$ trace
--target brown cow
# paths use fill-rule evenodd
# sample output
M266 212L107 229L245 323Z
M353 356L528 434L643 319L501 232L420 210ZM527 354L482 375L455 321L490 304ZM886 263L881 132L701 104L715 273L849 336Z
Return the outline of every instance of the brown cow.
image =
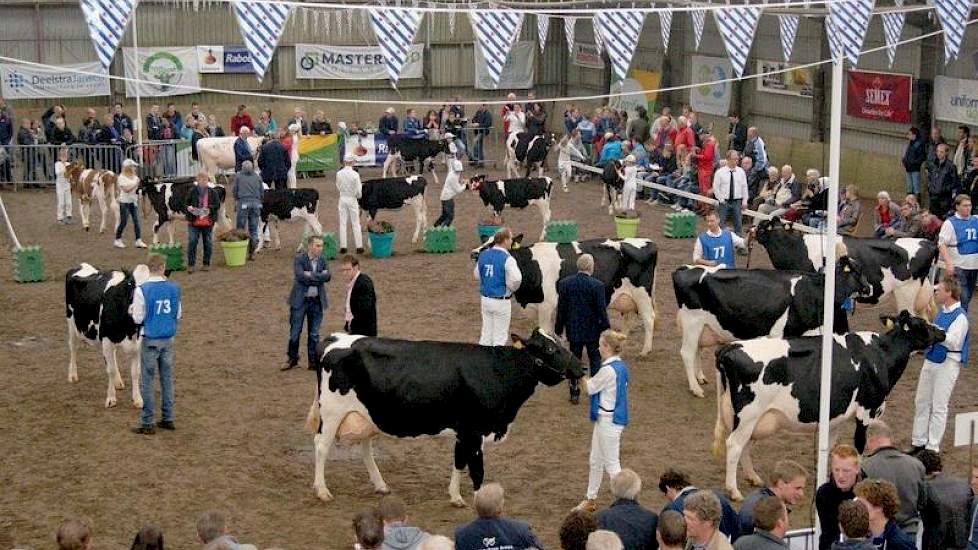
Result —
M115 214L116 222L114 227L119 225L119 210L116 198L116 186L117 176L114 172L106 170L86 169L81 160L76 160L66 168L65 173L70 184L72 194L78 198L83 226L86 231L90 231L89 210L93 200L97 201L102 215L99 232L104 233L110 206Z

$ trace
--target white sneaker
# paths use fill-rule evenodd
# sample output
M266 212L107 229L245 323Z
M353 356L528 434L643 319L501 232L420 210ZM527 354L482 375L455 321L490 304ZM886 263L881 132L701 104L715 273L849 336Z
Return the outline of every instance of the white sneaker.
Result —
M125 248L126 246L122 240L120 239L116 239L113 244L116 248Z
M147 246L141 239L137 239L134 243L134 247L139 248L143 248L143 249L147 248Z

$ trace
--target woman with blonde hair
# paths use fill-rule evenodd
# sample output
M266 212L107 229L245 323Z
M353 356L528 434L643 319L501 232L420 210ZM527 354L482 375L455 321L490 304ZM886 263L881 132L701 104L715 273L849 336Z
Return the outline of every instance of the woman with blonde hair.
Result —
M148 248L141 238L141 230L136 203L138 198L137 193L140 181L135 169L137 162L127 158L122 164L122 170L119 174L117 180L119 189L118 204L120 212L120 219L115 234L114 246L118 248L126 248L121 238L126 227L128 218L132 218L135 236L134 247L139 248Z
M626 336L619 332L608 329L600 335L598 348L603 364L591 379L585 377L583 381L590 398L590 419L594 424L589 462L590 467L586 498L576 508L593 512L596 507L596 499L605 471L611 479L621 471L619 454L622 431L629 421L628 406L628 393L629 371L620 356Z

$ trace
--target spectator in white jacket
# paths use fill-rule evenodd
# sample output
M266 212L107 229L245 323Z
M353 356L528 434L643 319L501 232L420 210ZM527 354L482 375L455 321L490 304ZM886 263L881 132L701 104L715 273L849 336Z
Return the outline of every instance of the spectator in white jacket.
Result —
M557 165L561 180L562 187L564 192L568 192L568 182L572 175L572 169L571 160L584 161L584 154L575 145L575 138L579 142L580 131L575 127L570 133L564 136L559 143L558 148L558 158Z

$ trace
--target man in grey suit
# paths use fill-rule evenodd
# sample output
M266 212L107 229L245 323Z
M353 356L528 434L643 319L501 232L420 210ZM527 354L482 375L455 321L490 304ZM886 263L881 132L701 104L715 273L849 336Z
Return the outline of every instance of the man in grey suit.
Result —
M967 547L971 518L968 513L971 496L971 488L966 480L943 472L941 456L932 450L922 450L914 456L924 464L926 476L926 492L921 507L921 515L924 529L922 550L933 550L962 549Z
M294 281L288 300L290 311L290 333L287 353L288 357L287 363L281 370L288 370L298 365L299 355L299 343L304 319L307 325L307 344L309 367L314 368L318 362L316 355L319 329L327 304L325 285L331 278L326 259L322 254L323 240L318 236L311 236L308 241L306 252L297 254L293 261Z
M607 298L605 286L601 281L592 276L594 269L594 258L589 254L582 254L577 261L578 273L561 279L557 284L558 300L555 324L555 332L557 337L566 332L570 351L575 357L582 358L584 349L587 350L590 367L590 376L594 376L601 365L601 360L598 350L598 341L602 332L610 327L607 311ZM570 402L575 405L579 402L580 390L577 379L569 380Z

